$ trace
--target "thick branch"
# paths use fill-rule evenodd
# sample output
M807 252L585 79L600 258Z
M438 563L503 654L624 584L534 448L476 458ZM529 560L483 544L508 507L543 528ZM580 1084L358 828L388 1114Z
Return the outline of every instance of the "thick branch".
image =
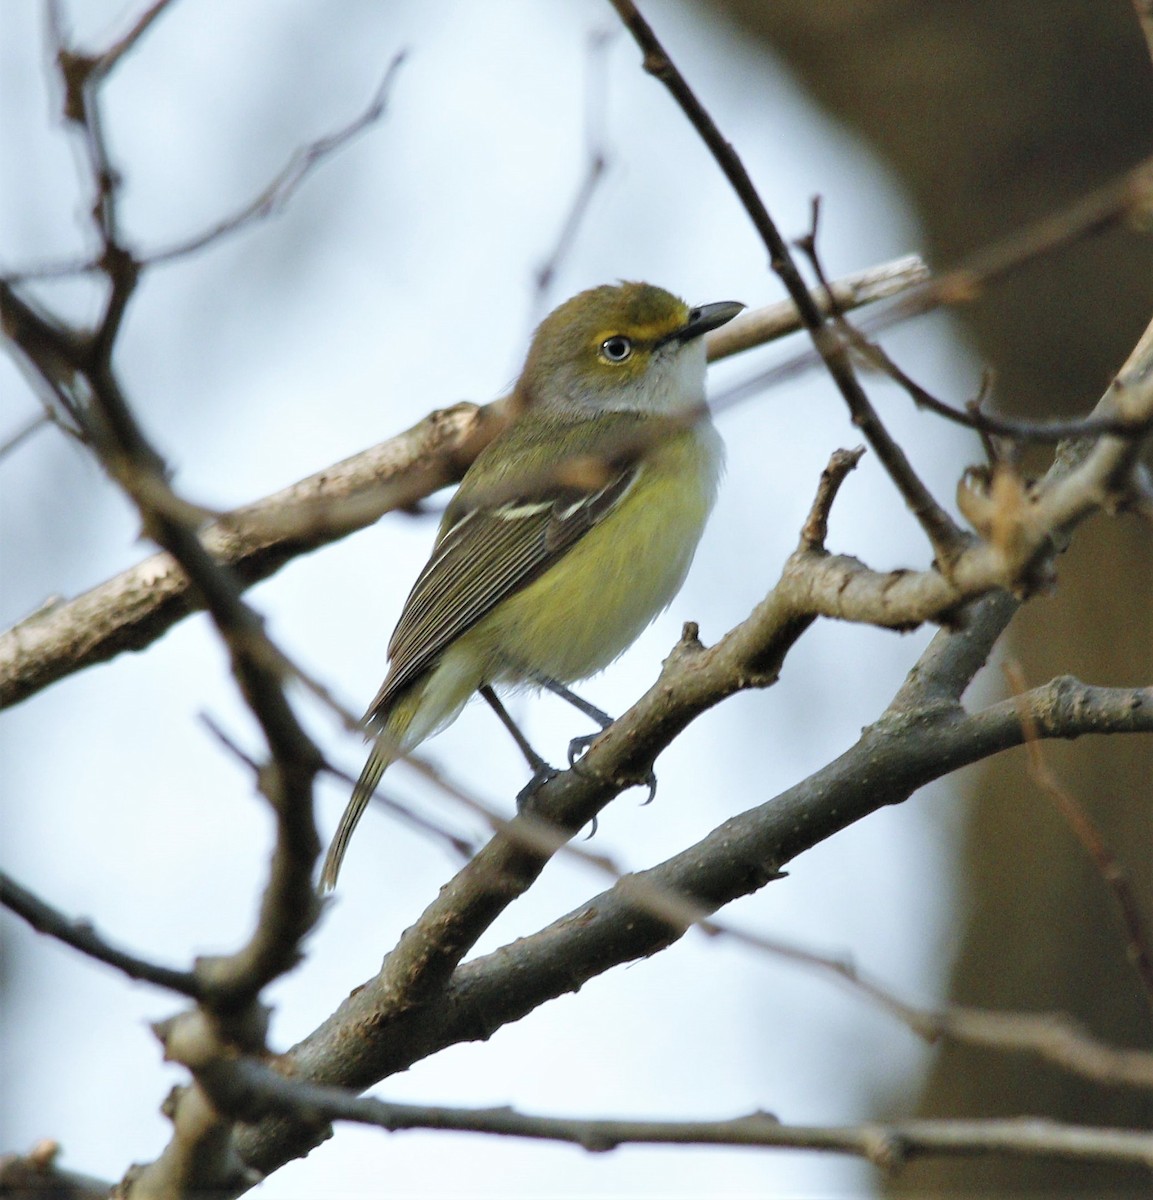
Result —
M667 661L657 686L599 738L580 765L539 790L534 813L570 831L587 821L627 781L643 778L657 755L695 716L739 689L772 683L789 648L819 613L876 620L868 596L899 617L911 617L920 603L945 607L916 617L955 615L965 592L949 598L960 577L979 593L1009 585L1042 554L1059 524L1042 531L1016 509L1001 514L997 543L976 542L955 562L952 582L934 572L885 577L826 554L821 544L821 495L777 587L743 624L706 651L691 629ZM975 605L960 632L940 634L882 719L851 752L772 805L728 822L704 842L642 877L646 886L684 896L705 914L774 878L784 861L884 804L900 802L929 780L1021 741L1021 724L1015 713L968 718L957 701L1015 610L997 591ZM380 975L360 990L298 1050L302 1074L328 1082L363 1087L459 1038L486 1037L495 1027L496 998L456 1025L464 1010L457 991L474 966L456 966L494 916L534 880L549 854L516 837L515 821L446 887L387 960ZM585 958L571 945L554 972L544 971L536 993L518 970L521 996L507 1011L510 1021L613 964L659 950L682 934L687 924L644 910L630 889L620 886L571 919L583 937L595 925L606 939ZM1105 437L1079 461L1058 463L1038 488L1039 503L1051 502L1050 520L1071 524L1097 504L1132 463L1134 440ZM1100 407L1118 405L1128 417L1153 404L1148 359L1151 339L1145 339ZM1122 721L1128 728L1153 729L1149 696L1134 692ZM1045 708L1045 736L1071 736L1080 730L1063 724ZM436 1031L427 1043L419 1025L427 1018ZM434 1018L448 1006L450 1032ZM557 928L536 936L554 946ZM845 599L855 586L866 601ZM960 644L960 650L941 649L942 642ZM834 489L822 486L827 504Z
M294 558L371 524L385 512L409 506L454 481L500 425L491 410L463 404L430 415L412 429L216 521L200 535L205 548L216 561L232 569L239 586L249 586L268 577ZM59 679L128 650L144 649L187 614L202 607L185 574L169 553L159 553L71 601L43 609L0 636L0 707L17 703Z
M238 585L246 587L268 578L289 561L374 523L386 512L409 507L460 478L467 466L506 422L501 401L482 407L466 403L433 413L407 431L214 522L200 536L213 558L231 568ZM161 552L72 600L46 607L0 635L0 709L19 702L60 679L126 651L143 649L200 606L185 575L169 554ZM786 301L747 313L709 337L709 359L721 359L794 332L801 326L795 304ZM923 282L928 272L918 258L905 258L846 277L832 285L839 305L847 310L891 296ZM4 332L17 346L35 334L22 319L11 288L0 282L0 318Z
M356 1088L366 1087L456 1042L485 1040L501 1027L612 967L654 954L680 938L692 920L675 921L644 900L647 895L675 896L704 914L763 887L792 858L883 806L902 802L922 785L1024 740L1016 707L1011 701L973 716L945 703L916 713L894 713L868 728L855 746L809 779L719 826L703 840L654 868L628 877L538 933L458 967L443 992L434 999L396 1007L374 979L352 993L335 1014L286 1056L294 1076ZM1072 737L1106 728L1153 732L1153 690L1095 689L1060 679L1028 694L1043 737ZM634 770L651 757L651 743L658 730L681 724L675 711L683 690L709 687L695 679L715 669L698 650L663 679L590 750L585 762L599 773ZM281 1121L271 1121L241 1135L241 1152L248 1163L265 1172L308 1150L315 1133ZM582 787L570 771L549 786ZM965 632L941 632L936 641L965 640ZM996 595L977 605L998 605Z
M662 1120L560 1117L522 1113L508 1107L472 1109L399 1103L373 1098L358 1098L340 1090L285 1079L261 1064L247 1060L221 1064L215 1080L220 1102L309 1121L342 1120L389 1130L427 1130L468 1132L568 1143L592 1152L606 1152L624 1145L735 1146L830 1151L860 1156L888 1171L919 1157L996 1154L1096 1162L1132 1162L1153 1166L1153 1134L1145 1131L1104 1129L1030 1118L999 1120L917 1120L844 1126L790 1126L764 1111L729 1120Z

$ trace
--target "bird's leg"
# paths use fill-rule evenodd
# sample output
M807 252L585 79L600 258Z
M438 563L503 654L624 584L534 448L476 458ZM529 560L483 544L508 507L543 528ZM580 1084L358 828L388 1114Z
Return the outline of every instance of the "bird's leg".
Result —
M597 733L575 737L570 740L568 747L568 759L570 767L574 765L576 761L614 721L612 717L575 693L565 685L550 677L539 674L532 674L533 681L568 702L600 726ZM657 780L654 772L650 770L647 775L641 782L648 787L649 793L643 804L649 804L656 796Z
M596 737L613 723L613 718L572 691L566 686L553 678L535 673L532 678L537 683L566 701L599 725L599 733L571 739L569 746L569 765L595 741Z
M524 801L545 783L556 776L559 772L537 753L511 717L504 705L496 695L491 685L485 684L478 689L479 693L492 709L512 737L533 772L531 779L517 795L518 810Z

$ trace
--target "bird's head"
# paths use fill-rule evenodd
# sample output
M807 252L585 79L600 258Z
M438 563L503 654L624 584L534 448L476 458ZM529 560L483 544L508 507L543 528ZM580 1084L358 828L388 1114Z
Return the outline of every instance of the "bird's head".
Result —
M703 402L705 359L702 335L732 319L744 306L735 302L721 302L693 308L674 295L658 287L636 281L592 288L567 300L545 318L536 331L516 391L518 404L526 409L546 409L561 415L585 416L598 411L632 411L672 415L696 408Z

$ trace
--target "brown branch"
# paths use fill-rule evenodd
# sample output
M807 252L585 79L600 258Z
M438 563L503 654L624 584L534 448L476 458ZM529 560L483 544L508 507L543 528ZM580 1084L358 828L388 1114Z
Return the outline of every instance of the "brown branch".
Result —
M66 86L66 117L79 128L87 150L94 196L93 215L103 246L101 267L110 287L106 307L94 330L79 330L37 310L9 284L0 283L0 316L29 368L39 374L46 387L75 401L75 415L101 465L136 507L145 533L170 554L210 615L230 657L233 675L265 738L271 756L259 771L259 785L275 813L276 837L256 925L245 943L232 954L198 959L195 970L196 1009L174 1020L186 1043L188 1028L204 1030L204 1040L227 1051L263 1051L268 1014L258 1001L264 986L297 964L300 944L320 915L311 879L320 847L312 810L312 783L324 760L294 715L285 693L287 663L265 635L260 617L244 603L233 575L215 560L198 537L199 513L172 492L167 465L145 436L120 385L112 359L123 317L139 276L139 265L121 244L117 213L119 175L108 154L102 130L99 84L104 77L93 59L76 55L64 45L59 10L53 9L58 64ZM251 1180L231 1149L232 1122L213 1110L196 1084L172 1100L173 1138L159 1160L134 1172L126 1185L136 1197L182 1195L191 1190L212 1190ZM109 958L107 946L90 938L87 952ZM140 964L118 955L120 969L140 969ZM28 901L8 888L12 900ZM35 914L45 920L43 905Z
M133 260L141 267L151 267L183 259L283 210L308 177L323 163L385 116L394 81L406 57L403 51L393 57L365 109L345 125L295 150L285 165L259 193L234 212L200 231L170 245L137 252ZM61 47L62 67L66 75L66 92L73 97L69 104L83 104L84 89L103 79L108 55L80 56ZM106 254L97 257L42 264L5 272L3 278L12 283L106 271ZM153 6L159 10L169 1Z
M381 970L292 1055L295 1071L319 1081L361 1088L459 1039L486 1034L619 961L653 953L674 941L695 921L775 877L784 861L882 805L900 802L924 783L1022 740L1020 721L1013 711L966 717L958 704L933 693L916 710L893 705L853 750L794 792L728 823L704 842L640 878L642 888L676 896L694 908L675 917L638 900L636 881L625 880L581 911L538 935L547 963L533 984L521 955L535 940L518 943L516 976L524 985L515 997L490 995L479 1009L462 998L475 964L458 964L491 920L534 881L555 847L536 847L522 830L529 814L570 833L585 823L628 781L644 777L656 757L697 715L739 689L772 684L787 651L818 612L865 613L870 588L882 609L867 619L906 619L912 610L898 607L905 579L874 574L855 563L862 585L845 579L846 563L823 552L817 535L831 492L826 486L777 587L744 623L709 650L699 645L692 627L669 658L655 687L599 738L579 765L540 788L527 815L514 819L449 883L404 936ZM964 631L936 639L980 643L958 655L927 654L968 672L951 686L959 696L1011 615L1012 607L995 594L977 606L997 615L991 622L969 617ZM1114 717L1117 728L1153 730L1153 693L1128 693ZM1046 736L1072 736L1092 705L1052 705L1046 711ZM285 1150L275 1137L279 1148L248 1144L263 1169ZM928 571L908 586L911 604L936 576ZM910 726L917 729L917 754L907 745ZM551 957L561 941L567 948L561 960ZM947 592L937 602L953 605ZM906 701L918 694L902 688Z
M938 1011L920 1010L861 973L845 958L820 954L716 920L710 911L682 894L669 892L619 868L609 857L570 843L566 831L537 820L511 821L422 761L406 760L436 787L526 850L548 856L556 852L607 877L646 915L683 930L694 927L711 937L723 937L747 948L828 973L906 1025L913 1033L931 1043L944 1038L992 1048L1034 1054L1055 1065L1099 1083L1153 1089L1153 1054L1117 1049L1097 1041L1059 1015L1002 1013L956 1007ZM966 718L973 737L985 742L996 736L999 749L1015 721L1035 739L1045 736L1065 737L1153 731L1153 687L1142 689L1091 687L1065 676ZM805 525L806 542L823 525L837 486L853 463L854 455L834 456ZM916 707L889 706L904 722L914 720L933 699L923 696Z
M1040 421L1017 420L990 413L977 402L969 403L964 410L957 409L941 400L919 384L874 340L867 337L848 320L845 310L838 304L833 284L827 278L817 244L816 230L818 203L814 200L814 227L810 234L797 242L809 261L825 294L827 310L838 332L852 349L873 368L891 379L907 393L917 407L986 436L1008 437L1020 441L1054 443L1072 438L1096 437L1106 433L1114 433L1138 439L1153 429L1153 413L1137 424L1117 417L1096 417Z
M121 39L110 46L100 55L98 69L101 76L105 76L111 73L125 54L132 50L152 25L170 6L173 0L154 0L151 6L143 12L132 26Z
M388 1013L401 1012L440 993L465 954L505 908L528 889L563 842L592 819L624 787L649 775L656 753L702 711L742 687L770 685L787 650L815 618L805 589L790 588L790 569L787 565L781 582L758 612L764 610L753 637L744 642L730 634L715 650L722 666L712 674L701 664L693 664L712 678L712 691L694 705L686 704L676 720L664 722L658 739L645 739L649 759L641 766L632 763L603 770L594 749L577 766L536 791L521 806L517 817L498 829L491 841L447 883L388 955L377 978L364 988L378 998ZM855 464L860 454L837 456L823 479L802 537L803 549L790 560L824 561L824 550L812 542L813 532L823 527L838 484ZM668 661L659 686L669 687L670 663L683 667L686 659L707 655L696 639L695 627L686 627L686 636ZM739 647L736 662L726 657L724 647L734 639Z
M25 420L22 425L0 442L0 461L17 449L34 434L51 423L49 415L45 411Z
M989 285L1047 254L1125 222L1147 223L1153 206L1153 158L1147 159L1117 179L1041 220L983 250L955 268L908 290L902 298L882 313L860 323L863 335L873 336L897 324L941 307L970 303L981 296ZM1037 441L1124 431L1125 427L1117 418L1096 415L1078 422L1025 422L999 415L981 414L990 432ZM719 411L822 363L816 351L805 351L738 384L713 399L712 407ZM943 405L937 415L979 429L982 425Z
M553 249L535 273L534 307L537 319L544 314L548 294L561 265L567 257L588 214L591 204L608 168L609 158L605 145L603 114L604 98L607 91L607 51L612 38L602 31L590 34L586 59L585 123L586 165L584 176L571 203Z
M811 295L823 315L830 312L830 296L838 311L845 312L897 296L928 281L931 273L921 258L910 255L848 275L812 291ZM713 362L759 346L804 328L796 306L790 299L754 310L747 310L725 325L707 336L708 358ZM806 360L814 365L821 360L810 353ZM714 410L725 405L713 398L710 405Z
M365 109L345 125L295 151L286 164L259 195L234 213L199 233L172 245L141 256L141 262L150 266L181 259L244 229L251 224L282 211L302 184L318 166L381 119L386 112L391 91L396 77L407 56L407 51L399 51L392 59Z
M291 560L371 524L388 511L408 508L457 479L508 419L502 401L482 407L464 403L431 414L409 430L220 519L202 532L201 540L214 559L231 569L238 587L244 588L269 577ZM169 554L157 554L72 600L45 607L0 636L0 709L18 703L62 678L127 651L143 649L200 606L185 574ZM786 301L739 316L731 325L708 336L709 358L716 361L800 329L796 306ZM920 260L907 258L846 277L831 285L844 307L868 304L914 285L927 274ZM39 336L10 299L15 290L0 281L0 328L18 346ZM57 343L54 336L42 355Z
M384 512L406 508L460 477L466 464L501 426L500 412L463 404L430 415L410 430L222 518L200 534L202 543L214 560L232 571L238 587L247 587L272 575L290 560L375 522ZM159 553L74 599L42 610L0 636L0 708L16 703L61 678L129 650L144 648L201 605L184 571L168 553ZM0 315L4 310L3 285L0 285Z
M931 1044L943 1039L1005 1051L1032 1054L1053 1065L1104 1085L1136 1087L1153 1091L1153 1053L1119 1049L1098 1041L1060 1014L1006 1013L953 1006L936 1012L917 1008L860 972L850 960L819 953L716 920L709 911L682 894L670 892L616 866L611 859L566 842L563 831L539 824L515 827L474 798L422 767L439 787L512 837L526 838L526 847L560 854L608 876L640 911L673 927L696 928L710 937L719 937L774 958L782 958L829 975L903 1023L910 1031ZM1069 736L1072 727L1081 735L1091 732L1138 732L1149 727L1153 690L1091 688L1065 677L1016 697L1011 714L1007 705L995 705L970 721L987 738L989 725L996 724L1004 731L1012 719L1028 720L1037 738L1042 721L1058 736ZM1052 718L1057 711L1065 714L1062 723L1054 726ZM1131 718L1144 708L1145 723Z
M568 1143L592 1152L605 1152L625 1145L736 1146L840 1152L864 1158L883 1170L894 1170L916 1158L964 1155L999 1155L1048 1158L1095 1163L1123 1162L1153 1165L1153 1134L1140 1130L1104 1129L1030 1118L995 1120L913 1120L843 1126L794 1126L762 1111L729 1120L662 1120L562 1117L522 1113L508 1107L475 1109L409 1104L356 1096L342 1090L285 1078L250 1059L214 1063L212 1072L202 1072L216 1103L251 1116L285 1116L317 1125L324 1121L342 1120L389 1130L426 1130L466 1132Z
M93 924L86 920L69 918L17 883L6 873L0 871L0 904L26 921L32 928L65 944L93 959L117 969L132 979L151 983L191 998L198 998L203 991L194 973L167 968L114 947L99 934Z
M457 967L443 993L421 1004L399 1005L377 978L354 990L338 1011L285 1057L293 1076L358 1088L377 1082L448 1046L489 1037L499 1028L615 966L651 955L673 944L696 919L762 887L793 857L883 806L901 802L930 780L1022 742L1019 715L1010 703L968 718L960 708L935 703L918 711L895 712L866 729L856 746L800 784L725 823L699 842L659 865L625 879L537 933ZM650 692L588 751L584 781L570 771L545 787L554 806L558 787L568 785L568 803L576 804L578 788L594 789L594 778L634 772L651 759L653 738L669 742L682 725L681 704L707 705L712 689L732 689L732 663L721 663L700 647L686 653L682 644ZM1134 693L1057 681L1034 697L1045 737L1068 737L1099 728L1153 731L1153 689ZM313 1132L275 1123L244 1132L239 1146L246 1160L265 1172L306 1150ZM1019 1034L1019 1048L1055 1058L1050 1038L1034 1029ZM922 1034L941 1036L961 1027L945 1014L935 1027L927 1017ZM1094 1067L1103 1075L1125 1069L1104 1055ZM969 640L970 630L937 634L941 642ZM674 897L680 912L652 906L654 895L666 907ZM994 1036L980 1027L972 1036ZM998 606L996 596L981 604Z
M0 1155L0 1196L16 1200L107 1200L113 1186L107 1182L61 1169L57 1164L61 1149L60 1143L45 1138L26 1155L8 1154Z
M283 661L266 639L259 619L242 601L232 576L214 561L199 540L185 504L178 501L167 484L167 467L144 437L122 393L109 360L111 346L101 334L88 341L41 317L6 285L0 284L0 298L6 329L15 322L26 335L20 346L48 381L66 362L86 385L88 409L84 417L102 463L137 506L145 529L183 568L230 650L235 676L267 739L274 756L261 783L278 816L278 842L258 930L246 948L228 959L205 960L197 971L205 989L204 1002L227 1011L247 1005L266 982L294 964L296 943L311 926L318 912L311 888L311 863L320 849L311 814L311 780L323 760L295 718L283 694ZM120 318L111 304L107 320L115 329Z

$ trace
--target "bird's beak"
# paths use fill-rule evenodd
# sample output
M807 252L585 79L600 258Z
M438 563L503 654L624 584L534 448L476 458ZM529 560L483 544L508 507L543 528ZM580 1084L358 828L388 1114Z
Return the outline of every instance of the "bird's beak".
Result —
M666 340L686 343L728 322L744 309L745 305L739 302L725 301L710 304L692 309L686 324L668 336Z

